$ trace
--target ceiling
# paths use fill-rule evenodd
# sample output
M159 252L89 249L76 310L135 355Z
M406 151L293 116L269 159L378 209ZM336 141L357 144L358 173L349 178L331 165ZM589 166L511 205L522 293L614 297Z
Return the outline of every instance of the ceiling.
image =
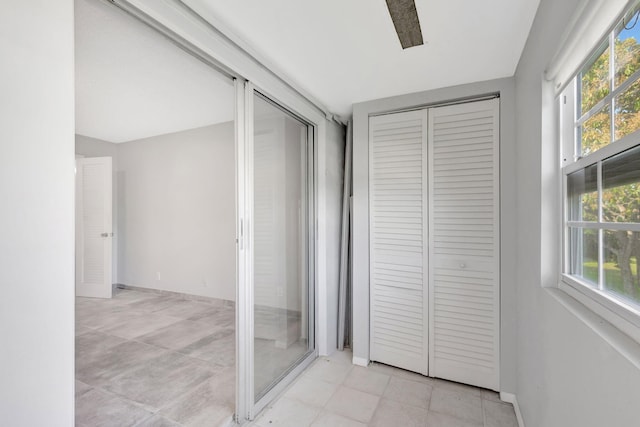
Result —
M201 15L237 40L265 64L272 65L290 81L319 101L332 112L345 118L351 115L353 103L419 91L509 76L513 76L540 0L415 0L425 45L402 50L384 0L334 0L312 1L288 0L251 0L224 2L217 0L182 0ZM124 142L233 120L234 97L232 84L209 67L181 50L154 31L102 0L76 0L76 133L112 142Z
M116 143L134 140L234 120L234 90L231 80L227 80L209 67L180 49L153 30L141 24L115 7L101 0L75 0L76 27L76 133Z
M206 0L182 0L205 18L229 30L268 64L274 64L294 83L317 99L333 112L343 116L350 116L353 103L390 96L514 75L515 71L540 0L415 0L425 44L405 50L401 48L384 0L324 0L320 1L280 0L254 0L232 1Z

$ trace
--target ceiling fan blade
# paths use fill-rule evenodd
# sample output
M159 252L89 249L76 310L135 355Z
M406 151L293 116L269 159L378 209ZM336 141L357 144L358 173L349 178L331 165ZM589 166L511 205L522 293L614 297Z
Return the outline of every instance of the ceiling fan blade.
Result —
M414 0L386 0L387 6L403 49L424 44L419 20Z

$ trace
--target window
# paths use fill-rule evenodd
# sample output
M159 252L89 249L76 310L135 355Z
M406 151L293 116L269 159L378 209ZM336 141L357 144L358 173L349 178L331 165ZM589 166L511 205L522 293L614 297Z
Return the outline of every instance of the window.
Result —
M640 278L638 269L640 260L640 22L640 2L635 2L624 14L560 95L560 125L562 141L562 162L564 181L564 250L563 281L625 316L635 316L635 323L640 322Z

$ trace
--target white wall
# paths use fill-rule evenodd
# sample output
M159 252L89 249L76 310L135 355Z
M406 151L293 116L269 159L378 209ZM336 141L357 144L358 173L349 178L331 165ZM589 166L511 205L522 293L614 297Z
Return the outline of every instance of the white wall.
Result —
M123 284L231 300L235 300L235 147L233 122L221 124L119 144L117 148L118 168L117 176L118 242L118 280Z
M75 135L75 146L76 154L80 154L86 157L112 157L114 170L117 169L117 144L99 139L77 134Z
M558 236L560 232L558 153L555 136L552 87L543 80L543 73L569 20L580 2L576 0L559 1L542 0L527 44L516 73L517 123L517 218L518 222L517 259L518 299L517 310L517 399L527 427L602 426L638 426L638 398L640 394L640 370L631 363L640 360L640 347L619 336L600 320L590 320L585 308L560 292L542 288L557 283L560 256ZM613 346L625 341L625 356ZM575 307L571 313L566 306ZM587 320L582 321L574 312Z
M110 142L77 134L75 136L75 153L88 158L95 157L112 157L113 178L112 183L113 204L112 219L112 229L114 233L112 244L112 279L113 283L118 283L118 234L116 233L118 220L117 215L117 144Z
M74 420L74 117L73 1L18 1L4 2L0 16L0 94L0 197L2 205L0 210L0 357L0 424L10 426L72 426Z
M354 363L363 364L369 362L369 266L368 133L368 115L490 94L500 93L500 176L501 258L500 271L501 281L500 380L500 391L514 393L516 388L516 306L515 249L516 245L515 190L515 113L514 80L510 78L475 83L371 101L354 105L353 202L354 227L353 232L353 347Z

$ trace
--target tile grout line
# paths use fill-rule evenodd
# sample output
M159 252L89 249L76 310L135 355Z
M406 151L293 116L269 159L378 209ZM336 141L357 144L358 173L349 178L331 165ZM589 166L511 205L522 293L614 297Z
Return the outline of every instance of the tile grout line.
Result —
M391 382L391 375L387 375L389 376L389 378L383 390L379 400L373 413L371 417L370 421L374 420L380 408L380 405L387 389L389 386ZM368 370L368 367L364 368Z
M481 392L481 402L482 416L483 426L486 427L487 424L485 406L485 400Z
M344 383L349 376L353 370L353 366L350 366L347 372L347 373L340 383L336 384L336 387L329 398L322 407L320 412L314 421L309 425L311 425L322 415L323 411L326 412L332 413L333 412L328 411L327 406L331 400L337 393L339 391L340 387L344 386ZM345 417L346 418L350 419L351 418ZM340 362L336 362L334 363L338 363Z

